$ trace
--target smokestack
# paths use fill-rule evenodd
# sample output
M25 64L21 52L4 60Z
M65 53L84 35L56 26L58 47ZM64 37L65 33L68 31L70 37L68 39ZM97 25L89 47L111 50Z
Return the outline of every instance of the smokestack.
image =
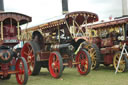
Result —
M3 12L4 10L4 4L3 0L0 0L0 12Z
M127 2L128 4L127 0L122 0L122 12L123 16L124 16L128 15L128 11Z
M68 12L68 1L66 0L62 0L62 10L63 14L69 13Z

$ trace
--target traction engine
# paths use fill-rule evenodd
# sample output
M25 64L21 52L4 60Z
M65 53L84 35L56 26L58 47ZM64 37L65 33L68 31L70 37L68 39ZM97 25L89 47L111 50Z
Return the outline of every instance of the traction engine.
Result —
M21 58L20 54L17 49L14 49L14 46L18 44L20 42L21 36L20 37L21 33L20 25L21 25L25 24L31 21L31 17L21 14L12 12L3 12L5 13L0 13L0 79L2 80L6 80L10 79L11 75L12 74L16 74L16 79L19 84L23 84L22 85L27 83L28 77L28 72L26 60L22 57Z

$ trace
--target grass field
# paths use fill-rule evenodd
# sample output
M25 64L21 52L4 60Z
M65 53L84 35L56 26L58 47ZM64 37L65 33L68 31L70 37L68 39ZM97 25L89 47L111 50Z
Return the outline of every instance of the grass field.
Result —
M117 73L115 76L115 69L114 71L113 67L104 67L102 66L98 69L100 70L95 71L91 71L88 76L82 76L78 73L76 68L65 68L65 69L61 78L57 79L52 78L50 74L47 70L48 69L42 68L40 74L41 75L35 76L29 76L29 79L27 85L128 85L128 72L122 73ZM15 75L12 75L11 79L9 80L3 80L5 81L0 80L0 85L18 85L16 81Z

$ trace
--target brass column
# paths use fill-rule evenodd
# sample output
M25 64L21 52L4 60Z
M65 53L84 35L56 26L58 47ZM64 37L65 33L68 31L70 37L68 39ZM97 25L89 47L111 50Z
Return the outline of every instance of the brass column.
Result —
M1 40L3 40L3 22L1 20Z

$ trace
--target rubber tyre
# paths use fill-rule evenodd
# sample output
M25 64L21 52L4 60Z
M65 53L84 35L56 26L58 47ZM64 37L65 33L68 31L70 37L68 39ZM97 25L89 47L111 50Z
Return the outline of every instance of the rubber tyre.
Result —
M17 81L20 85L26 85L28 80L28 67L27 67L27 63L26 60L23 57L19 57L18 60L16 61L16 71L18 71L18 73L16 73L16 79ZM23 80L19 78L22 78L24 76L24 79ZM21 68L21 62L22 62L22 68ZM22 77L21 76L22 76Z
M63 61L61 56L59 52L55 51L56 52L52 52L50 55L49 60L49 70L52 77L57 78L61 77L63 70ZM53 72L56 71L58 73ZM56 57L57 58L54 57L55 55ZM55 62L54 60L55 58Z
M27 47L25 46L29 45L30 46L32 51L33 51L32 55L34 55L33 59L34 57L33 63L34 61L34 65L32 66L32 70L30 70L30 66L29 64L28 67L29 71L32 71L28 73L30 74L28 75L38 75L40 72L41 66L41 62L37 61L37 52L40 51L40 47L39 46L36 42L32 41L28 41L30 42L25 43L21 51L21 56L23 56L26 60L28 63L27 57L29 56L25 55L25 51L28 51L26 49Z
M93 48L95 52L96 57L95 55L96 58L95 62L96 63L92 62L91 69L94 70L98 69L100 64L101 56L100 51L97 45L95 44L88 45L89 47L85 47L87 46L87 44L82 48L85 48L88 52L90 56L91 56L91 52L88 50L92 50L90 49ZM91 62L93 58L91 57Z
M120 65L117 72L126 72L128 69L128 60L126 55L123 55L121 59L122 62L122 60L123 58L123 64L125 61L125 66L122 71L121 69L120 71ZM115 69L116 69L118 62L121 52L119 51L118 53L117 51L113 58L113 64ZM118 56L118 57L117 58L117 56ZM121 63L121 62L120 62L120 63Z
M77 55L76 55L76 62L80 62L80 64L78 64L76 66L78 70L78 71L81 75L87 75L91 71L91 58L88 52L85 49L80 49L80 51L77 53ZM81 55L83 55L81 60ZM83 67L83 68L80 67ZM85 68L83 69L83 68Z

